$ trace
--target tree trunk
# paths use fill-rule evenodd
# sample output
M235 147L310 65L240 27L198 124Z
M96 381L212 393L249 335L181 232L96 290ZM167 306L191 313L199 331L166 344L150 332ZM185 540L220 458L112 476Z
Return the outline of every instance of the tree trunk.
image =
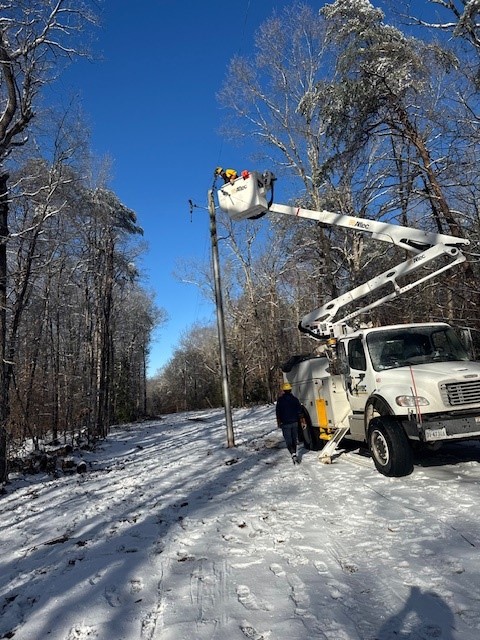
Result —
M411 122L405 109L397 104L394 109L403 128L403 132L417 150L422 162L423 168L425 172L429 187L429 193L433 211L432 212L441 231L443 226L440 215L448 226L449 233L457 237L464 237L463 231L459 222L450 209L444 195L433 168L434 164L422 136ZM397 128L393 122L393 128Z
M8 193L7 188L8 174L5 173L0 176L0 483L4 483L8 478L7 451L7 434L6 425L8 417L8 397L7 374L6 351L6 333L7 275L7 250L8 228Z

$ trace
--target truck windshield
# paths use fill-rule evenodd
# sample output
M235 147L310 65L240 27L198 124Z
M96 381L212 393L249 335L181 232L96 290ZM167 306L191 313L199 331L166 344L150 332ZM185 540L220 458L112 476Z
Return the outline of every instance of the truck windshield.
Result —
M469 360L469 357L453 329L449 327L420 326L422 327L402 327L381 331L372 332L367 335L367 346L374 369L378 371L403 366L436 362L459 361Z

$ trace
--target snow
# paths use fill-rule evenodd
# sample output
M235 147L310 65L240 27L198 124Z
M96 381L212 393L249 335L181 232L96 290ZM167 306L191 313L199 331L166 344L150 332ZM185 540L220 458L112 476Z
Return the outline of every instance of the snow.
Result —
M480 580L478 554L480 542L480 445L466 442L417 461L413 475L395 480L378 474L368 457L343 450L330 466L319 462L317 453L300 449L302 464L293 466L277 428L272 405L234 411L236 448L227 448L224 410L165 416L157 421L114 428L94 452L84 452L87 473L56 477L41 474L13 478L0 500L0 637L18 640L313 640L402 640L477 640L480 636Z

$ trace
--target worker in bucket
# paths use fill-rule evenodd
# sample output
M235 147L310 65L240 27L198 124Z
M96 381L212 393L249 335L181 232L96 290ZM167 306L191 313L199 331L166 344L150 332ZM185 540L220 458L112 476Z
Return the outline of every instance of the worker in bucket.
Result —
M302 418L303 413L301 404L297 397L292 394L292 387L290 383L283 383L282 388L283 393L278 399L276 403L276 415L278 427L282 429L283 436L288 450L290 453L294 464L300 463L297 454L297 432L299 422Z
M223 177L224 183L233 183L238 176L237 171L233 169L227 169L225 170L221 167L217 167L215 170L215 176L219 176Z

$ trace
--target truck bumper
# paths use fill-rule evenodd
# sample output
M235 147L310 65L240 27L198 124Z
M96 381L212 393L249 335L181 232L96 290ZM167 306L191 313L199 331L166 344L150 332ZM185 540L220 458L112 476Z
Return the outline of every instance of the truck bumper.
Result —
M450 417L444 419L440 417L434 418L428 418L420 424L415 421L409 421L406 427L406 431L409 438L423 442L433 442L455 440L480 438L480 411L478 415L470 416L463 416L454 418Z

